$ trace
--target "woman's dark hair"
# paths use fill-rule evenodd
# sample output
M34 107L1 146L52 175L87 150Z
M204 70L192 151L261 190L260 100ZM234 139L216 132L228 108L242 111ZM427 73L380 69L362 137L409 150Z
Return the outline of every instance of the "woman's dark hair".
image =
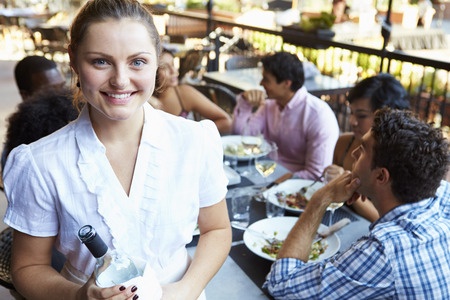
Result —
M442 133L441 129L437 128L420 120L409 110L393 110L387 107L376 111L371 133L374 140L372 167L382 167L387 169L390 174L392 191L397 198L404 203L416 202L434 195L446 173L450 159L449 154L449 143Z
M379 73L379 74L364 79L354 86L350 91L347 98L350 103L360 99L369 99L372 111L374 112L383 107L390 107L396 109L409 109L410 105L407 92L400 82L393 76L387 73Z
M297 55L287 52L278 52L264 56L261 60L264 70L270 72L276 79L278 84L284 80L292 80L291 89L294 93L303 86L305 78L304 77L304 73L303 64L300 60Z
M161 77L161 72L165 72L165 70L166 66L159 64L158 69L156 73L155 88L153 95L153 96L158 97L166 90L166 86L165 81L167 79L162 76ZM166 48L162 48L162 50L160 56L164 54L168 54L174 57L174 53Z
M22 144L28 144L50 134L66 125L71 121L78 117L78 109L73 106L72 97L72 91L67 88L52 88L48 87L40 90L31 96L29 101L21 102L18 106L17 110L8 117L7 122L7 128L6 139L2 156L2 165L3 167L7 157L12 149Z

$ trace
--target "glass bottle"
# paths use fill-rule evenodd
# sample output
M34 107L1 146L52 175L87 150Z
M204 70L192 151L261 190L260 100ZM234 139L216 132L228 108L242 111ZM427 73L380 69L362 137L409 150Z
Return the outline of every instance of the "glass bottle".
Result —
M108 247L91 225L85 225L79 229L78 236L82 243L84 243L89 250L97 260L94 272L96 279L96 284L100 287L109 287L123 283L133 278L140 276L138 269L130 258L126 255L115 250L110 250Z

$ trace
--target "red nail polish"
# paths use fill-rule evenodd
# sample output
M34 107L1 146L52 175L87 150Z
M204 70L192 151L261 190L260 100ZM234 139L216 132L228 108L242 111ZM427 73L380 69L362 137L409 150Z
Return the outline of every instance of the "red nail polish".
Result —
M131 290L131 292L135 292L137 289L136 285L135 287L134 285ZM136 297L136 299L137 299L137 298Z
M124 286L122 286L118 289L121 291L125 290L127 288Z
M136 295L133 297L133 300L137 300L139 297L140 296Z

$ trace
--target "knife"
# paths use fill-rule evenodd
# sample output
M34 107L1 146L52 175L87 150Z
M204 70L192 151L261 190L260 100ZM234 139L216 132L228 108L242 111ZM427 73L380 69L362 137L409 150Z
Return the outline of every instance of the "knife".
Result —
M293 174L291 173L286 173L267 185L261 189L261 193L262 192L271 188L291 178L292 178Z
M325 238L338 231L350 223L351 223L351 220L348 218L344 218L339 221L335 223L326 229L319 233L317 233L315 239L313 240L313 244L320 241Z

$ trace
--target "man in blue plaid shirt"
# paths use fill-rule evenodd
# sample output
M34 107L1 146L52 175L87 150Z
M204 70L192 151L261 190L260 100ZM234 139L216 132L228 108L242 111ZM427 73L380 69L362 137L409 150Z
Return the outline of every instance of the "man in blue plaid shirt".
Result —
M355 160L352 172L348 171L315 193L286 239L266 279L264 286L277 299L450 299L450 184L441 180L446 173L449 160L449 146L441 131L419 120L409 112L386 109L377 111L372 129L364 136L362 145L352 153ZM356 242L348 250L322 262L308 262L310 246L328 205L333 202L353 201L360 195L373 202L382 217L370 225L370 233Z

